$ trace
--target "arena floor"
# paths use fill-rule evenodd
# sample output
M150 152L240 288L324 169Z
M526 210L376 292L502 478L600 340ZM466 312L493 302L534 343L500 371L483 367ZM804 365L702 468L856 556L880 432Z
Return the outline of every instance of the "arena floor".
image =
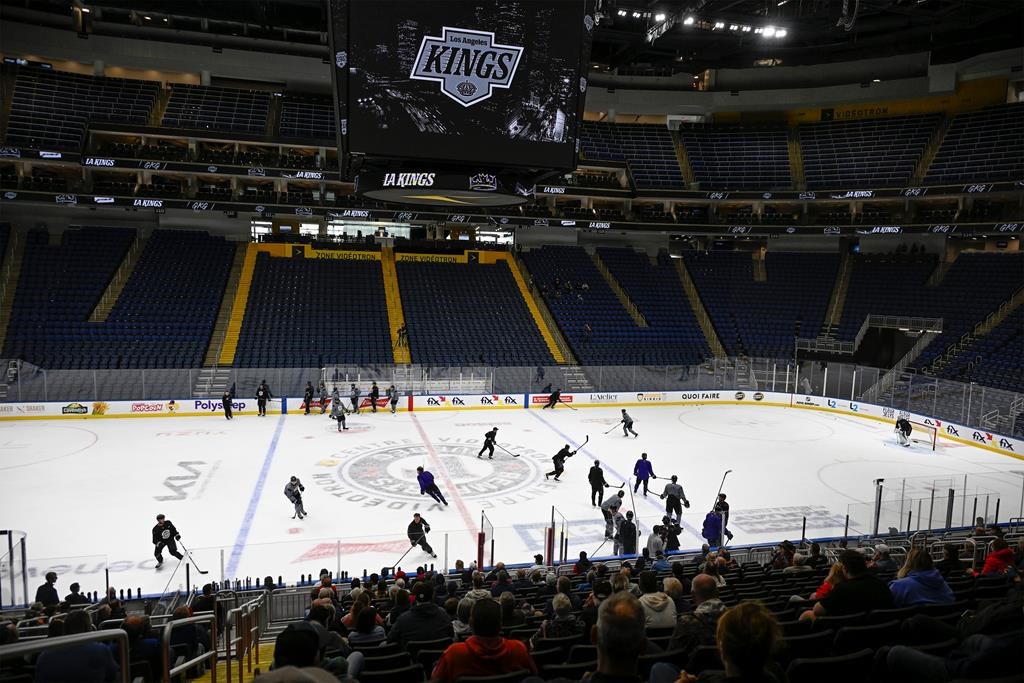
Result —
M841 535L848 511L853 529L867 530L875 478L966 473L998 473L1022 469L1020 461L989 451L940 439L937 451L918 443L906 449L895 445L890 424L814 411L760 406L656 407L631 408L639 438L623 438L620 428L604 435L619 420L616 408L425 412L350 416L349 431L338 433L334 422L323 416L205 417L0 422L0 527L27 531L31 591L50 567L61 573L57 588L62 596L74 580L85 590L104 590L103 567L110 567L112 585L152 594L185 581L173 557L157 572L150 537L155 515L162 512L175 523L198 565L213 578L271 575L292 582L323 567L358 574L395 563L409 547L405 531L413 511L420 511L433 527L429 539L442 561L473 560L483 511L494 526L496 559L523 563L542 550L543 532L556 506L558 519L569 521L569 555L597 549L604 537L601 516L590 504L587 471L596 457L604 463L606 478L612 485L625 481L641 451L647 451L659 478L677 474L694 506L684 512L683 548L699 547L702 522L726 469L732 469L724 487L732 507L734 545L799 538L803 516L808 517L808 538ZM647 498L637 494L634 505L645 533L664 514L660 478ZM576 448L589 435L589 443L568 463L561 482L544 481L552 456L565 442ZM414 469L421 464L433 472L450 505L445 509L419 493ZM303 480L308 519L295 521L282 489L292 474ZM498 448L494 460L476 459L484 431L499 427L499 444L522 456L515 459ZM417 547L400 564L407 569L432 560Z

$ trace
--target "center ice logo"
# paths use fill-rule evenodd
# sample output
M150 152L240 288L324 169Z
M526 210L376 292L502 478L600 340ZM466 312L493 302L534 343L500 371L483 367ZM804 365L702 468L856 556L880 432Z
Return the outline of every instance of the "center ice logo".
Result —
M524 457L517 458L496 456L493 460L476 458L482 442L475 439L447 439L432 442L432 448L443 467L437 465L432 455L421 442L410 440L392 440L367 444L359 448L356 455L346 454L319 460L312 479L323 492L345 501L389 509L428 508L435 503L430 497L420 495L415 468L422 465L435 474L437 484L450 501L455 492L449 490L449 480L464 500L486 500L494 504L523 502L543 493L542 467L548 456L521 447L509 446L512 451L524 453Z
M441 92L465 107L469 107L491 97L494 88L508 88L515 76L523 51L522 47L498 44L493 33L459 28L443 27L442 37L424 36L410 78L416 80L435 81L440 83Z

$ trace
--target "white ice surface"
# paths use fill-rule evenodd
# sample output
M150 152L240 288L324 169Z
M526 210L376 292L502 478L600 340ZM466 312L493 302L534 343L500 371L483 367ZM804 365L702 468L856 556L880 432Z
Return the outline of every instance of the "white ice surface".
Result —
M593 552L602 541L603 521L591 506L587 472L594 458L602 460L609 483L624 482L641 452L646 450L659 478L677 473L693 506L684 512L683 548L700 547L699 531L726 469L732 469L724 487L732 507L731 528L737 545L800 537L801 517L808 516L808 538L841 535L847 511L854 529L867 529L874 479L1020 471L1021 462L989 451L940 439L938 450L897 447L888 424L815 411L759 406L658 407L631 408L639 438L623 438L620 428L604 435L618 420L618 409L463 411L365 414L349 418L350 431L338 434L334 422L318 415L240 416L230 422L218 417L65 420L0 423L0 527L27 531L31 592L47 568L58 570L61 595L77 579L85 590L103 590L103 567L110 567L112 585L155 593L185 580L172 557L156 572L149 535L160 511L175 523L198 565L214 579L237 577L280 576L288 584L323 567L359 574L393 564L408 548L405 531L413 511L421 511L433 527L429 538L441 562L475 558L482 511L494 526L496 560L527 562L542 549L543 530L550 522L553 505L569 523L569 553ZM647 498L626 496L626 509L635 509L645 531L664 514L660 478ZM567 465L561 482L545 481L551 457L565 442L575 448L588 434L591 440ZM421 464L433 472L450 506L442 509L417 491L415 467ZM292 474L304 481L307 520L295 520L282 488ZM498 448L494 460L475 458L485 430L499 426L499 444L522 456L514 459ZM417 547L400 564L407 568L432 560Z

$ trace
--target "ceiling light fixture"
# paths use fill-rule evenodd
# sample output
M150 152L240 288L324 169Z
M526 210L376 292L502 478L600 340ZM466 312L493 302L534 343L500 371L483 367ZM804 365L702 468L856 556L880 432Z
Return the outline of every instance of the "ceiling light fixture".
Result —
M656 22L661 22L665 21L666 17L667 16L663 13L659 13L654 16Z
M742 31L745 32L749 32L753 29L749 26L742 26Z
M632 14L632 17L635 18L640 18L642 13L634 11Z
M779 39L786 37L787 33L787 29L777 29L775 35L776 38L781 38Z
M695 19L693 16L689 16L684 19L683 24L689 26L694 24L695 23Z
M627 16L627 12L624 10L621 9L617 11L618 16L623 17Z
M739 29L739 26L735 24L731 24L729 27L729 28L731 31L735 31Z
M714 29L723 29L725 26L724 22L715 22L713 28Z
M773 26L765 26L762 31L764 36L769 38L774 36L776 33L776 28Z

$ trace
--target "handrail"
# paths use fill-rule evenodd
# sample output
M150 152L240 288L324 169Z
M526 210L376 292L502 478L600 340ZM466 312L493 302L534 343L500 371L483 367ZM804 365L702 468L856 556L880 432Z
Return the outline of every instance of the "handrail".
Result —
M216 644L216 618L214 613L205 613L200 615L178 620L169 621L163 628L161 642L161 653L162 657L161 680L165 683L170 683L172 677L193 666L212 658L211 675L211 683L217 683L217 658L218 650ZM211 642L210 650L172 668L170 660L170 642L172 633L175 628L191 624L206 624L208 622Z
M116 641L120 672L120 682L128 683L130 674L127 656L129 643L127 632L118 629L75 634L39 640L17 642L12 644L0 646L0 660L30 655L49 650L56 650L96 642Z
M239 661L238 672L238 682L242 683L245 669L253 670L253 651L255 651L255 663L258 667L260 663L259 648L252 646L259 641L260 635L268 623L265 612L268 608L269 593L265 590L261 595L229 611L225 618L225 658L227 683L231 683L233 657L237 656ZM233 656L232 646L238 644ZM241 664L247 657L246 667Z

